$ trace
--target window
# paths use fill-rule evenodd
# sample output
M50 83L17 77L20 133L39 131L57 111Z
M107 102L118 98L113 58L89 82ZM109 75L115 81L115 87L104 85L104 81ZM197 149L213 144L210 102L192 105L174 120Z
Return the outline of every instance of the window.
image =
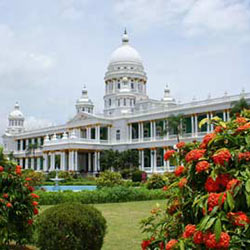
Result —
M117 141L120 140L120 130L116 130L116 139Z
M118 83L117 88L120 89L120 83Z
M19 139L17 142L17 150L19 151L21 148L21 141Z
M109 100L109 105L110 107L112 102L110 98Z
M125 107L126 105L126 99L124 97L124 103L123 103Z
M134 89L134 83L132 81L131 85L131 89Z
M85 108L83 106L82 111L85 111Z
M120 99L118 99L118 106L120 106Z

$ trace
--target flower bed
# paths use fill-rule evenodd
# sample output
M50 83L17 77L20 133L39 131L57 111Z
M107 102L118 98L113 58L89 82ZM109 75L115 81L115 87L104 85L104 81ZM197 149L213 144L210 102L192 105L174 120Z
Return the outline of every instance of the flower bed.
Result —
M250 111L244 111L242 117L238 117L226 123L222 122L217 116L212 119L215 129L212 133L205 136L202 142L184 143L177 147L177 151L166 151L165 160L172 158L179 164L175 171L175 181L169 186L164 188L166 195L168 196L166 208L157 208L151 211L151 216L142 221L143 232L147 233L149 237L142 241L142 249L244 249L250 249L250 163Z

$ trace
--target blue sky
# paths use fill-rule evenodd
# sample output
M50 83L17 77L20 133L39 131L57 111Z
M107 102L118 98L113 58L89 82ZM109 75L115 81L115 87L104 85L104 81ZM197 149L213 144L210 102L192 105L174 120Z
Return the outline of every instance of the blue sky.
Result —
M6 126L7 116L14 106L14 102L18 100L30 126L40 126L52 123L61 124L75 115L75 101L80 96L82 87L86 84L91 98L95 104L97 113L102 111L103 105L104 83L103 79L110 56L113 50L121 44L121 35L126 25L131 43L141 54L148 77L147 91L149 96L156 99L162 98L164 86L168 83L174 96L178 101L189 102L194 95L198 99L205 99L210 92L212 97L222 96L226 90L230 94L240 93L243 87L249 92L250 80L250 0L113 0L101 1L79 0L0 0L0 133L2 134Z

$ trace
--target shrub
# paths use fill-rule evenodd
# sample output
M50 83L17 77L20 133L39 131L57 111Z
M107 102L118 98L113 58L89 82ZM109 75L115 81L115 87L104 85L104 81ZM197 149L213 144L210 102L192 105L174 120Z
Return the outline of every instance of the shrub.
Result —
M42 172L37 172L31 169L27 169L29 170L25 170L23 171L23 175L26 179L27 178L31 179L29 183L30 183L31 186L40 186L44 183L45 179L45 174Z
M69 191L59 192L53 192L35 191L40 196L40 200L39 205L54 205L69 202L69 203L74 202L79 202L83 204L91 204L104 203L121 202L134 201L153 200L162 199L166 198L166 194L160 190L149 190L145 188L139 188L119 186L116 186L111 188L107 187L103 187L103 188L91 191L87 190L78 192Z
M131 170L129 169L124 169L120 171L121 174L123 179L130 179L131 177Z
M250 249L250 243L249 239L250 233L250 173L249 169L250 153L250 111L244 111L241 116L226 123L216 116L210 120L215 125L215 130L210 134L205 135L201 143L197 142L189 143L185 145L177 151L171 154L179 166L174 170L175 178L165 192L167 196L166 207L162 208L156 208L149 218L145 219L142 223L143 231L148 233L148 238L142 242L142 249L227 249L231 250L238 249ZM204 120L200 124L201 127L207 120ZM167 156L171 155L167 151Z
M42 213L36 222L37 230L37 244L41 250L67 250L71 249L78 250L100 250L103 244L103 240L106 230L106 221L99 211L92 206L79 204L80 203L75 203L71 204L62 204L49 208Z
M135 182L141 182L142 180L142 175L144 172L140 170L136 170L132 172L132 181Z
M148 180L146 184L147 188L150 189L159 189L165 186L167 182L166 183L167 179L164 175L158 174L152 174L150 178Z
M106 172L102 172L98 178L96 179L96 183L98 188L107 187L111 187L119 185L123 184L122 183L122 179L121 174L117 172L105 171Z
M14 240L17 245L22 245L27 243L31 237L33 226L33 216L38 213L38 204L37 199L39 198L36 194L32 193L34 189L30 184L30 180L23 177L22 174L21 166L17 166L13 163L9 161L4 157L2 148L0 148L0 216L0 243L1 249L5 249L10 242Z
M46 177L46 181L50 181L52 179L50 178L55 178L56 176L56 171L52 171L48 172L48 173Z

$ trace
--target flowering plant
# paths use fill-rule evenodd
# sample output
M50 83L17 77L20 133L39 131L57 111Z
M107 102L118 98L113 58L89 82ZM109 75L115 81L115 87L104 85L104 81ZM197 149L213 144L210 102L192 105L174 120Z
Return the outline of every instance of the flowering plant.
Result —
M17 245L22 245L26 243L31 237L33 221L33 216L38 214L38 202L39 196L33 193L34 189L30 184L31 179L22 176L22 167L15 164L7 159L3 154L2 148L0 148L0 243L1 249L8 249L8 246L11 241L15 241Z
M143 232L148 234L148 238L142 241L142 250L151 249L157 249L161 250L170 249L250 249L250 166L249 162L250 158L250 110L244 110L242 115L226 123L216 116L210 122L214 123L215 129L212 133L205 136L201 142L197 142L182 144L175 152L167 153L167 160L173 156L178 166L173 174L175 179L165 191L167 199L165 208L158 207L151 211L151 216L142 221L142 226Z

